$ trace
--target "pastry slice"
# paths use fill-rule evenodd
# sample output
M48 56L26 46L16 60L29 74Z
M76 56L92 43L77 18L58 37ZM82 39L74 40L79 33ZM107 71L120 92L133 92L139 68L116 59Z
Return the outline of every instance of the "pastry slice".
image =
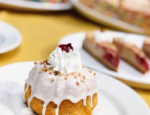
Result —
M123 40L120 38L114 38L113 42L117 47L119 51L119 55L121 59L122 59L135 68L141 72L144 73L148 72L149 70L148 60L146 56L142 50L137 47L134 43L127 42L127 39L129 38L127 38Z
M150 58L150 39L145 39L143 46L143 50L148 57Z
M96 36L96 33L94 32L89 32L91 33L87 33L86 36L86 37L83 43L83 49L84 49L96 59L105 66L111 70L116 71L118 71L119 59L118 51L115 45L105 40L103 39L105 39L104 36ZM102 35L103 35L103 32L98 32Z

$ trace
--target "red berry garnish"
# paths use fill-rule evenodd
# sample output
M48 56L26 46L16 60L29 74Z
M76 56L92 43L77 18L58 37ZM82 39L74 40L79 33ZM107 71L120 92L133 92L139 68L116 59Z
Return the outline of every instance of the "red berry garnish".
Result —
M71 43L67 44L62 44L57 47L61 48L62 51L66 51L68 53L71 48L73 51L73 48L71 44Z

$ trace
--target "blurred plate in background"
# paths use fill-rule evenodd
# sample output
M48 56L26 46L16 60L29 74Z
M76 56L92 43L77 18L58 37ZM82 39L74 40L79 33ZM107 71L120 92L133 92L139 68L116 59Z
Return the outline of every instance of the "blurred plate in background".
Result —
M71 1L78 12L82 14L84 16L100 24L110 26L108 27L112 27L120 30L131 32L138 33L142 34L146 32L145 31L144 29L137 26L132 25L128 23L122 21L118 19L113 18L101 13L94 10L86 6L79 2L79 0L71 0Z
M19 46L22 40L21 36L18 30L16 29L12 26L8 24L1 21L0 22L0 54L7 52L14 49Z
M146 89L149 89L150 91L150 70L148 73L144 74L143 74L138 71L122 60L120 58L120 63L119 65L118 72L112 71L108 69L96 60L82 48L83 41L85 38L85 32L81 32L83 33L78 33L69 35L61 39L59 43L60 44L72 43L73 47L77 48L80 52L83 65L84 64L88 67L94 70L99 71L106 74L114 77L122 81L128 85L134 87ZM147 37L145 36L134 34L129 34L120 32L106 31L107 35L109 36L109 40L112 41L113 37L119 37L129 35L127 36L132 38L135 43L139 48L142 48L143 42L144 44L144 39ZM149 59L149 63L150 65L150 61Z
M39 2L26 1L22 0L0 0L0 7L12 9L18 10L33 11L53 11L68 10L72 8L72 7L71 3L67 2L69 3L55 3Z

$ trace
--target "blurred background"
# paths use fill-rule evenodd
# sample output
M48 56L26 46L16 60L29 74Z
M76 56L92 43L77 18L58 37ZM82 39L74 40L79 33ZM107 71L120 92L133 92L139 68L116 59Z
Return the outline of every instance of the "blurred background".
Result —
M42 61L46 59L53 50L57 47L59 42L61 38L69 34L80 32L86 32L98 30L102 29L103 30L108 30L140 34L144 35L149 38L150 30L150 0L70 0L10 0L0 0L0 60L0 67L9 64L18 62L31 61ZM150 108L150 91L145 89L133 88L145 101ZM8 24L17 30L14 32L4 27ZM14 36L14 40L10 38ZM10 39L13 41L8 43ZM5 39L5 34L8 35ZM150 85L146 86L150 88ZM12 43L15 41L16 40L16 43ZM3 23L7 23L6 25ZM5 44L3 43L8 42Z

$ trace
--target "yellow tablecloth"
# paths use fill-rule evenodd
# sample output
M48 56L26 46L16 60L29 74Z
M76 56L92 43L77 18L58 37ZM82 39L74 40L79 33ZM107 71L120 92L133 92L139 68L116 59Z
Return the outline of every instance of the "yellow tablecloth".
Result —
M41 14L35 13L26 13L13 11L1 10L0 13L0 20L4 21L12 25L18 29L22 35L23 40L20 46L16 49L7 53L3 54L0 55L0 66L1 66L12 63L19 62L27 61L44 60L55 48L58 44L58 41L64 36L68 34L75 33L75 32L90 31L95 30L100 28L100 26L82 17L75 12L76 11L61 12L51 13L53 12L45 13L39 13ZM150 108L150 91L142 90L138 89L134 89L145 101L148 105Z

